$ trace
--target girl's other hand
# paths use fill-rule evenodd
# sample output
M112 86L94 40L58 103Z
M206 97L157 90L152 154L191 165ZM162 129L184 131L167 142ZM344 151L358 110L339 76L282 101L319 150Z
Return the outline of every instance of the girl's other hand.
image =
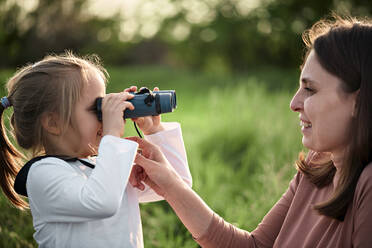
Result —
M145 135L150 135L164 130L164 128L161 122L161 118L160 115L156 115L158 116L148 116L144 117L132 118L132 121L134 121L142 131ZM124 90L124 92L134 92L138 91L136 86L131 86L131 87ZM152 91L159 91L159 87L155 87Z
M122 92L120 93L114 93L108 94L103 98L102 105L102 117L103 131L103 135L111 135L121 137L124 135L124 128L125 122L123 117L123 113L125 109L135 110L133 104L126 100L133 99L131 98L135 97L127 92Z
M141 166L134 164L129 178L129 182L133 187L137 188L142 191L145 189L145 185L143 183L146 179L147 176L144 170Z
M127 137L127 139L137 142L139 144L139 148L143 151L141 153L137 153L135 160L136 165L144 169L143 180L141 180L148 185L158 194L165 197L166 193L170 190L176 188L175 185L181 184L184 182L169 163L161 151L159 147L145 140L138 137Z

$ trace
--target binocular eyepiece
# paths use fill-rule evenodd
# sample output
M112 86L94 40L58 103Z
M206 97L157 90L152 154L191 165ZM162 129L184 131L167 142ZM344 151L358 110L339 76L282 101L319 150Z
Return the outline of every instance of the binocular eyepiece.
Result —
M158 115L164 113L173 112L177 105L176 100L176 94L175 90L154 91L154 93L147 88L142 88L139 92L131 93L135 95L132 99L128 100L130 102L134 105L135 109L133 110L126 109L123 114L124 119L130 118L134 118L148 116ZM96 111L98 120L102 121L102 97L96 99Z

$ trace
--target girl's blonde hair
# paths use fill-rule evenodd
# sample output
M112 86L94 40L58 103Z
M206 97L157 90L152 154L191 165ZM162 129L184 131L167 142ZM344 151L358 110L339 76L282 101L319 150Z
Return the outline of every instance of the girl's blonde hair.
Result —
M31 151L33 156L44 154L44 146L46 143L46 136L41 124L41 118L43 114L52 112L57 114L62 122L62 132L71 124L71 120L74 108L80 97L82 89L88 84L88 75L92 70L98 72L106 84L108 74L106 70L100 65L98 57L94 55L89 57L81 58L74 55L69 51L62 55L50 55L35 64L28 65L18 70L13 77L11 77L7 83L8 96L7 97L13 107L13 112L10 118L11 133L21 148ZM24 157L10 141L7 134L3 119L4 108L0 104L1 131L0 132L0 184L3 191L12 204L21 209L27 208L28 204L14 191L13 186L15 177L24 161Z

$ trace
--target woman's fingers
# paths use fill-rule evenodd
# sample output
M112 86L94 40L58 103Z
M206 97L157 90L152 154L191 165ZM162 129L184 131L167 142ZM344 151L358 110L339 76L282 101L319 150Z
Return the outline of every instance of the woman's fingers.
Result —
M159 165L154 161L150 159L146 158L146 157L139 153L137 153L134 161L135 161L136 164L138 164L143 167L146 172L150 172L154 169L152 168L155 167Z
M132 136L124 138L135 142L138 143L139 147L142 148L141 145L143 146L143 142L144 143L140 137L134 136Z
M139 147L142 151L142 153L145 157L153 160L158 162L162 162L164 159L163 155L158 146L155 145L145 140L138 137L132 136L134 137L127 137L127 139L134 141L138 143Z
M157 194L164 197L164 190L157 184L152 180L150 179L152 178L146 177L146 179L144 181L147 185L153 189Z
M137 153L134 161L137 165L141 166L144 170L143 178L140 179L143 181L161 195L169 188L173 185L178 184L182 180L175 171L169 164L167 160L164 158L162 153L158 147L145 140L141 139L137 137L129 137L130 140L138 142L140 148L142 153Z
M130 137L126 137L126 139L131 140L137 143L138 143L139 147L142 149L155 149L158 147L156 146L150 142L146 140L136 136L132 136Z

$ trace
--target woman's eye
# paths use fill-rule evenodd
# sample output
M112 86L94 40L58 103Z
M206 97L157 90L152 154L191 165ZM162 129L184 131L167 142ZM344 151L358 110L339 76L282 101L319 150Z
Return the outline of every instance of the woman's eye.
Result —
M304 90L310 93L314 93L316 91L314 89L307 87L303 88L306 89Z

